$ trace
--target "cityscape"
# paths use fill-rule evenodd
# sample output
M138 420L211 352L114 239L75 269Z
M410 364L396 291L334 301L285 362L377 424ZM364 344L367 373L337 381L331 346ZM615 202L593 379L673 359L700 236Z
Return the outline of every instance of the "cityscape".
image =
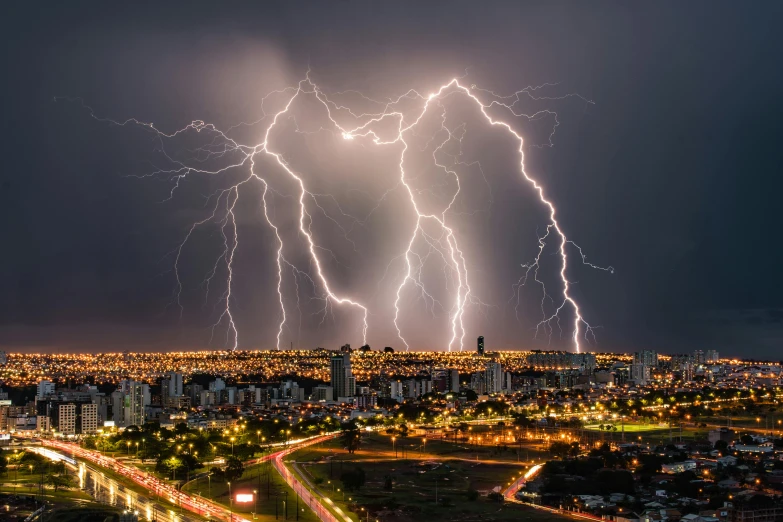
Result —
M783 377L781 363L722 358L715 349L668 356L647 350L625 355L552 351L495 352L481 335L473 352L398 352L346 345L334 350L250 352L130 353L84 355L1 354L0 441L8 457L2 467L15 478L9 485L39 501L49 496L47 488L77 488L102 503L122 509L124 520L249 520L265 518L316 520L405 520L438 510L477 514L485 501L509 521L533 514L630 521L672 520L715 521L776 519L783 508L776 502L783 485L783 411L778 410ZM415 490L423 497L412 505L403 500Z
M783 3L778 1L694 0L687 2L431 0L104 3L79 0L57 3L12 2L6 5L3 162L0 175L0 522L783 522L783 242L779 240L783 118Z

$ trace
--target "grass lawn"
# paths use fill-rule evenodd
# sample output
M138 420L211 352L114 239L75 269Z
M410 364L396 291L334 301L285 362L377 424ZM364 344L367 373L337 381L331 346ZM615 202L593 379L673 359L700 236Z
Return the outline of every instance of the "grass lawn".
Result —
M667 425L653 424L627 423L624 424L624 428L618 423L614 425L618 428L615 434L620 434L623 430L627 433L631 433L666 430L669 429ZM585 430L598 431L600 432L599 425L589 425L584 427Z
M94 500L88 494L78 489L66 490L60 489L56 492L50 488L45 488L43 493L45 498L55 501L62 500ZM16 487L9 485L4 485L0 486L0 493L9 494L13 494L31 496L38 496L39 491L38 484L30 485L20 483Z
M65 507L56 509L46 515L47 519L55 520L58 522L103 522L107 517L119 515L121 511L113 508L101 505L81 507Z
M359 466L366 472L366 482L359 492L344 492L344 487L339 479L341 473L338 467L325 462L318 462L299 465L301 470L320 484L319 488L323 496L329 498L345 512L350 512L353 520L364 520L369 511L369 518L383 521L448 520L455 521L482 520L509 521L522 519L529 509L516 504L494 502L481 495L477 500L469 500L467 493L470 488L486 494L497 487L502 489L523 472L525 467L513 464L484 463L459 460L438 459L438 461L426 460L397 460L346 462L342 465L344 472ZM392 491L385 490L384 485L387 475L393 478ZM436 488L438 501L436 505Z
M422 437L397 438L393 444L390 435L375 432L363 434L360 448L352 455L347 454L339 437L320 444L301 449L294 453L292 459L299 461L309 461L323 459L348 460L369 460L402 458L421 459L441 459L446 458L484 461L488 460L515 463L545 458L548 454L540 449L540 445L525 443L521 445L508 443L506 450L500 450L494 445L478 445L460 441L455 444L452 440L428 439L425 444Z
M403 522L426 519L463 521L484 520L562 520L562 517L511 503L502 504L488 500L485 495L495 488L503 489L526 469L525 460L545 457L546 453L529 444L511 447L507 450L499 450L494 446L480 446L429 438L425 444L421 437L411 437L392 443L391 436L375 432L363 434L360 450L348 455L339 438L303 449L291 454L288 465L296 468L318 486L320 494L331 501L354 520L373 520ZM360 466L366 472L366 483L359 492L346 492L340 478L341 474ZM467 494L470 488L484 493L478 499L470 501ZM393 486L391 492L384 488L386 476L392 476ZM438 504L435 499L437 485Z
M257 504L256 519L262 522L274 521L276 509L280 520L283 520L285 511L284 500L288 502L287 510L289 520L293 520L296 516L297 498L293 490L289 488L280 475L270 464L265 463L247 468L240 479L231 483L231 492L235 499L237 493L252 493L257 490L258 503L229 504L229 489L227 483L214 480L210 481L206 478L201 478L190 482L184 486L183 490L191 494L198 494L208 498L229 508L232 504L234 512L243 514L247 518L252 519ZM299 522L315 522L319 520L313 511L299 500Z

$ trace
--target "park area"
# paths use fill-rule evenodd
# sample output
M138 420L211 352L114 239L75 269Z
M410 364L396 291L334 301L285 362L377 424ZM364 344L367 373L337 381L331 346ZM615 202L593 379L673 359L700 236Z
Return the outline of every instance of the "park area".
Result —
M264 522L274 520L298 520L302 522L315 522L319 520L314 512L298 500L292 489L288 485L268 461L245 468L240 478L233 480L230 486L223 480L212 480L204 474L184 484L182 490L192 495L202 496L225 506L229 510L253 520ZM253 495L252 500L239 503L235 502L238 495Z
M563 520L556 515L531 509L520 504L504 501L499 493L529 468L524 447L520 456L519 447L502 450L495 446L477 446L411 436L401 442L385 434L365 432L358 448L352 453L347 452L340 438L293 452L287 465L305 479L336 513L349 513L351 519L359 521L381 519L388 522L409 522L422 520L483 521L538 520ZM531 450L534 457L543 456L539 451Z

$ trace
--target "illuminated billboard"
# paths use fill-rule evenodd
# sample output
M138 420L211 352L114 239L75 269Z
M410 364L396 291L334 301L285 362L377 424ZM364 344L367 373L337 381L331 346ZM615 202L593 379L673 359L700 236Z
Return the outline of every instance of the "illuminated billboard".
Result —
M250 503L254 501L254 495L251 493L237 493L235 497L235 501L238 503Z

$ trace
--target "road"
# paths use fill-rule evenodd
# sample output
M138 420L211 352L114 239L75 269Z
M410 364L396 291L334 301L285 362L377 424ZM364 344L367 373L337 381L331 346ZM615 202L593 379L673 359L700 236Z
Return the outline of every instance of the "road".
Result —
M524 486L526 482L534 477L540 470L543 466L539 464L533 466L524 474L518 479L511 484L503 493L504 497L507 499L512 500L516 499L516 493Z
M63 452L41 447L27 447L28 450L38 453L51 460L65 462L66 466L75 471L79 482L79 486L100 502L137 512L141 516L153 521L162 522L195 522L196 518L188 515L174 512L154 499L141 495L108 476L102 471L83 462L76 461Z
M338 514L342 515L345 521L352 522L352 520L348 517L326 497L322 498L310 493L316 488L308 481L307 485L302 484L285 465L282 460L286 456L297 448L285 450L272 455L272 464L288 484L302 500L307 505L314 511L321 521L326 522L340 522L326 506L322 500L329 504ZM303 473L302 477L307 480Z
M179 506L183 509L211 519L227 522L251 522L247 519L227 509L223 506L199 496L193 496L179 490L175 487L164 482L150 474L93 450L87 450L75 444L55 440L41 439L41 444L54 449L65 455L72 455L101 467L109 469L148 490L154 496L167 499L173 504ZM319 498L312 496L307 488L303 486L283 464L282 458L297 449L322 442L334 435L326 435L300 441L294 446L270 454L259 459L255 459L247 464L255 464L271 459L274 466L288 484L299 496L306 505L310 506L320 519L325 522L339 522L321 502ZM188 519L169 510L170 519L165 522L184 522ZM140 510L141 515L152 521L155 514L152 507L148 510L145 505L145 511ZM132 506L133 492L123 489L122 493L126 495L128 503ZM164 520L157 511L158 520ZM121 485L117 484L118 490Z

